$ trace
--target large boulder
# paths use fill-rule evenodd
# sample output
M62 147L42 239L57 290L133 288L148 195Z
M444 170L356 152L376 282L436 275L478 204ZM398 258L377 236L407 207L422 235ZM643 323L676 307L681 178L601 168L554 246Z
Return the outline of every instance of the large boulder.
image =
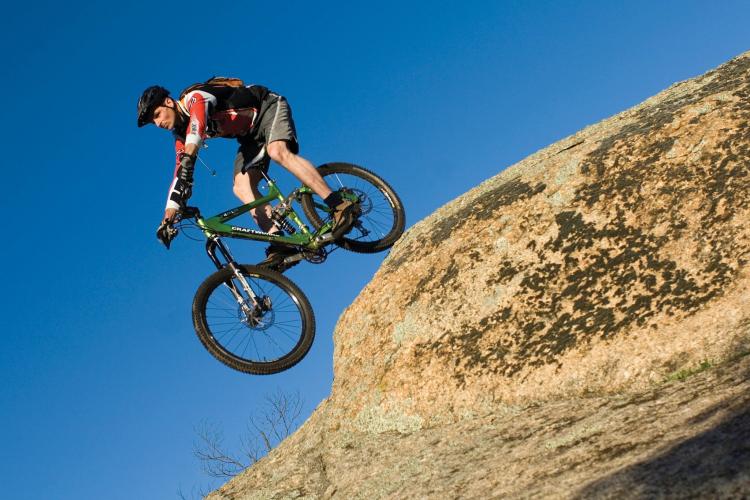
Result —
M710 493L750 495L749 362L744 355L750 351L750 227L750 54L745 54L706 74L673 86L640 105L582 131L532 155L445 206L410 229L395 246L375 277L340 318L335 333L333 391L300 430L260 462L208 498L371 497L593 495Z

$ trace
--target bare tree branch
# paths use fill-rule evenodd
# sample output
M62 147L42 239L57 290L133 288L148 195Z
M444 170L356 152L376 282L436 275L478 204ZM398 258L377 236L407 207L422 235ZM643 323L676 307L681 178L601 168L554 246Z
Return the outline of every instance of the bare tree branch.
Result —
M200 462L204 472L210 476L218 478L228 478L233 477L262 458L293 432L298 427L304 404L299 391L288 393L278 388L275 393L264 395L263 405L248 417L245 434L239 437L239 447L240 451L237 455L227 451L223 444L224 438L220 427L204 422L195 429L198 441L194 441L193 452Z
M210 486L206 489L202 487L197 488L195 485L191 490L190 499L202 499L206 497L209 493L214 488ZM185 493L183 491L181 487L178 487L177 493L180 500L189 500Z
M243 462L224 451L223 446L223 434L221 430L214 425L204 422L195 429L199 442L194 442L194 455L200 460L203 471L210 476L219 478L223 477L228 478L234 476L252 464Z

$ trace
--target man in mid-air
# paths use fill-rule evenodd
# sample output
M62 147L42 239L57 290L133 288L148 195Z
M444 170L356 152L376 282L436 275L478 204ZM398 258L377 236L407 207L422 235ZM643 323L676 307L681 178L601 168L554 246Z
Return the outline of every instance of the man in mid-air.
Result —
M341 237L350 230L357 216L357 206L341 197L339 191L333 191L310 162L297 154L299 146L290 108L285 98L260 85L245 85L241 80L230 78L213 78L204 83L192 85L183 91L178 99L173 99L167 89L160 86L147 87L138 101L138 127L151 123L172 132L175 140L176 164L161 227L172 222L179 209L185 205L192 192L194 166L198 152L204 140L215 137L234 138L240 144L234 162L233 192L245 204L262 197L257 187L272 160L280 164L323 199L327 206L333 210L335 237ZM261 230L274 234L281 232L271 220L271 207L267 204L250 211ZM271 244L266 250L266 260L260 264L274 265L295 251L287 247Z

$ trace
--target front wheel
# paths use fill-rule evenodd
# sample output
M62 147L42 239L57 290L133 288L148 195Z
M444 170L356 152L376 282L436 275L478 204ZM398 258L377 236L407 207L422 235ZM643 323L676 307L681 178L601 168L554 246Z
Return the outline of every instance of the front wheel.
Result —
M363 253L376 253L390 248L403 233L405 224L405 216L403 204L391 186L371 171L353 164L343 163L328 163L318 167L318 171L332 190L344 189L349 195L356 196L361 212L349 235L335 242L340 246L351 251ZM330 216L330 211L318 197L311 194L303 194L300 200L305 214L316 229L320 228Z
M226 365L239 371L255 374L272 374L288 369L300 361L310 349L314 336L314 315L308 299L296 285L279 273L268 269L249 265L240 265L235 273L231 268L224 268L209 276L199 287L195 295L192 308L194 325L197 335L204 346L213 356Z

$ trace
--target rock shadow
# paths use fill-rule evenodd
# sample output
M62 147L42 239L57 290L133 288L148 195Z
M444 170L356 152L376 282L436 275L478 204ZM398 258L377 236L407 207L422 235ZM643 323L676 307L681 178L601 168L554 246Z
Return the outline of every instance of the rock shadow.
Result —
M684 441L655 456L625 468L607 477L592 482L576 493L574 498L710 498L747 497L750 493L750 395L744 395L740 404L725 401L693 418L688 424L695 424L730 406L734 407L731 414L710 429ZM746 372L744 378L750 378L750 372Z

